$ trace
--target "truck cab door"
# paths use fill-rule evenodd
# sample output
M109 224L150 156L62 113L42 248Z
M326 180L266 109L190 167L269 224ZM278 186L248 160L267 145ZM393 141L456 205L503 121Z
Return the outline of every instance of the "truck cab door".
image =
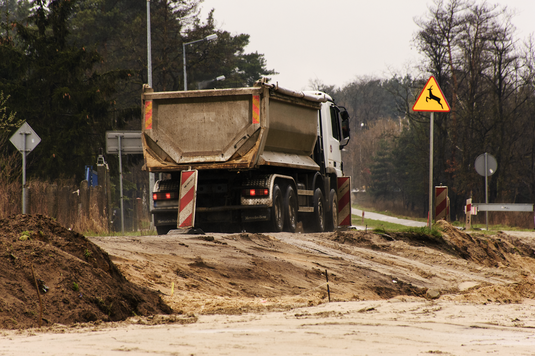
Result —
M342 170L342 163L341 150L344 138L342 132L340 109L332 103L328 104L327 112L322 115L325 119L322 124L324 129L323 135L326 160L326 165L329 170L334 169L339 177L343 175Z

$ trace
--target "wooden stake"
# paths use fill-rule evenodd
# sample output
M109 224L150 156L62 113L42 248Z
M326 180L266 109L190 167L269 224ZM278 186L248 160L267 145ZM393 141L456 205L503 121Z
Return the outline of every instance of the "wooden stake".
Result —
M43 327L42 326L42 321L43 307L41 298L39 288L35 275L33 265L34 264L30 263L32 274L37 292L38 296L39 303L40 307L39 324L39 328Z
M330 291L329 284L328 273L326 268L325 273L327 285L328 299L329 302L331 302Z

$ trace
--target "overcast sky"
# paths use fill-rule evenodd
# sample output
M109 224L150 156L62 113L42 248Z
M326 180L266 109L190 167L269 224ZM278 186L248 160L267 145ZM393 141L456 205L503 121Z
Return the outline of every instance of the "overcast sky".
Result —
M344 86L359 76L390 77L392 73L406 73L406 68L422 61L412 44L413 37L418 28L414 20L425 15L432 0L273 0L262 1L241 0L204 0L201 6L204 19L211 8L215 9L214 15L218 28L236 35L241 33L250 34L250 45L245 49L247 53L258 51L267 59L267 68L275 70L281 74L272 77L280 86L296 90L307 89L311 80L319 80L328 85ZM513 22L517 28L517 39L523 40L535 32L535 0L501 0L486 2L490 4L500 3L517 12Z

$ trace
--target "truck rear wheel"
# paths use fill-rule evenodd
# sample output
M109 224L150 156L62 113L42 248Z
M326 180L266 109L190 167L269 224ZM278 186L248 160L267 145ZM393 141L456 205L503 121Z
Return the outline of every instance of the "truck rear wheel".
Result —
M329 213L327 217L327 231L334 231L338 226L338 209L337 194L335 190L331 189L329 197L330 205Z
M297 196L292 186L288 185L285 196L284 203L285 215L284 213L285 226L285 230L293 233L296 231L297 221Z
M284 227L284 215L283 202L282 193L278 185L276 183L273 188L273 200L271 214L272 223L272 227L275 232L282 232Z
M314 227L317 232L325 232L325 203L323 194L320 188L316 188L314 195Z

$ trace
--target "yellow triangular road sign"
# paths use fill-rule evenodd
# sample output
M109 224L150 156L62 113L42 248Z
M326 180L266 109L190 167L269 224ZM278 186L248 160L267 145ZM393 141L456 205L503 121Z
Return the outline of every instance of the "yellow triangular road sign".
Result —
M435 78L431 76L428 81L415 103L412 109L413 111L436 112L450 112L450 107Z

